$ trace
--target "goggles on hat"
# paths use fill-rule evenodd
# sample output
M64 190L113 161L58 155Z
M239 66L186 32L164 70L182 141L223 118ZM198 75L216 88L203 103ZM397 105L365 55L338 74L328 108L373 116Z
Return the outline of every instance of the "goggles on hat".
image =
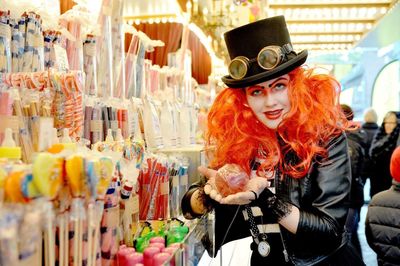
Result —
M275 68L280 64L286 60L288 55L293 52L293 48L290 43L282 46L283 47L277 46L267 46L261 49L256 58L250 59L244 56L240 56L236 57L229 63L228 70L231 77L236 80L239 80L245 77L249 69L251 63L257 61L258 65L263 69L267 70L271 70Z

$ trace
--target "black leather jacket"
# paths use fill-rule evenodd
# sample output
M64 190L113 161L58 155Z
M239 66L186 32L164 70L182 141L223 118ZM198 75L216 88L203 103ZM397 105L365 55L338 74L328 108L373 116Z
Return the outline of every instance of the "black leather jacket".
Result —
M347 150L347 142L345 134L331 140L327 147L328 155L319 162L314 161L307 176L300 179L286 178L289 182L288 189L289 201L300 209L300 219L297 231L295 235L288 232L284 229L282 229L284 240L293 263L297 265L314 265L324 260L347 241L344 229L349 208L349 204L351 183L351 169L349 156ZM280 181L278 187L282 184Z
M400 209L400 183L393 180L393 184L390 189L379 193L374 196L369 204L365 227L366 238L370 246L377 254L378 265L391 266L400 265L400 229L399 225Z
M291 262L296 265L315 265L328 258L347 242L347 235L344 229L349 208L349 202L351 178L350 162L348 153L346 136L343 134L331 140L327 146L327 157L313 162L309 172L304 178L298 179L287 177L276 183L277 195L284 198L300 209L300 218L296 235L291 233L281 226L284 245L288 252ZM249 236L248 226L238 214L227 236L225 236L226 230L238 208L234 206L214 204L216 221L215 236L216 251L218 250L225 235L224 243ZM191 187L182 200L182 210L185 216L189 218L193 215L190 208L190 196L198 186L198 184ZM265 223L271 222L267 214L268 210L262 210ZM262 208L263 204L260 199L251 203Z

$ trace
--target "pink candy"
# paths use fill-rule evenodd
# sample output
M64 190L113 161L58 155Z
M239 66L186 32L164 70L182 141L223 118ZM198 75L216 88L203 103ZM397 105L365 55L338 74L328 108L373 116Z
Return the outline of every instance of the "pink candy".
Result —
M156 247L147 247L144 251L144 261L143 259L144 265L149 266L153 266L153 260L155 255L160 252L160 248Z
M165 263L170 258L171 254L167 253L159 253L155 255L153 259L153 266L160 266L164 264L162 263Z
M141 258L140 260L136 259L133 261L138 262L142 262L143 260L143 255L139 253L136 253L134 248L130 247L125 247L127 246L124 245L120 246L117 256L118 264L122 266L135 265L131 263L133 257L135 258L138 256L133 254L139 254Z
M150 239L150 243L161 243L165 244L165 240L164 237L154 237Z
M165 247L164 243L154 242L152 243L151 244L150 242L149 247L158 247L161 251L164 247L165 249Z
M179 247L170 247L172 246L168 247L163 249L162 250L163 253L167 253L171 255L169 256L173 256ZM170 265L173 266L175 265L175 259L173 259L170 261Z
M249 180L249 176L237 165L233 164L226 164L218 170L215 179L215 184L218 191L223 197L243 191L244 191Z
M120 266L137 266L144 262L144 258L143 254L136 252L135 252L127 255L125 259L126 259L127 264L125 265L121 265L120 263Z
M163 247L162 252L172 254L176 253L174 252L179 248L175 247L166 247L168 248L164 248Z

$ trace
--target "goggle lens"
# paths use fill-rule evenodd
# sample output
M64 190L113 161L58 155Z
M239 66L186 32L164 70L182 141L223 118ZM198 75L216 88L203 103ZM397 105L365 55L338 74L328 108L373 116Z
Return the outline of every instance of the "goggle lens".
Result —
M247 63L244 59L238 58L236 58L230 62L229 67L229 73L231 77L238 80L243 78L246 75L248 67Z
M265 49L261 50L258 56L258 60L257 58L258 63L263 69L270 70L276 67L280 62L281 57L280 56L277 51L278 50L267 48L263 48Z

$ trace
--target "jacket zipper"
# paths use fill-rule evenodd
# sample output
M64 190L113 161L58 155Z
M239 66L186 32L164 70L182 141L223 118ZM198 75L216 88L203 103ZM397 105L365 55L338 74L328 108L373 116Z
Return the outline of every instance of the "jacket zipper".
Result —
M285 261L285 262L289 262L289 255L286 248L285 242L283 238L281 228L279 231L279 232L281 239L283 247L283 253ZM279 191L278 187L280 183L279 182L279 177L280 173L279 168L276 169L275 180L275 193ZM280 227L280 225L278 226Z
M286 248L285 242L283 238L281 230L279 232L283 246L283 252L285 260L285 262L289 262L289 255Z

